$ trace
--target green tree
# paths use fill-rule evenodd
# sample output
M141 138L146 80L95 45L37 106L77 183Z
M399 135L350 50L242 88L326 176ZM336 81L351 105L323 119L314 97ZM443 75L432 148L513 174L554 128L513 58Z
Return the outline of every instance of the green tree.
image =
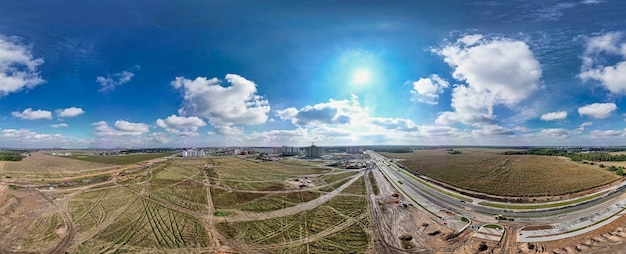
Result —
M603 164L599 164L600 169L601 168L605 168L605 165Z
M608 170L613 171L615 171L619 169L614 166L610 166L608 169Z
M622 169L617 169L616 173L615 171L616 175L623 176L624 174L624 173Z

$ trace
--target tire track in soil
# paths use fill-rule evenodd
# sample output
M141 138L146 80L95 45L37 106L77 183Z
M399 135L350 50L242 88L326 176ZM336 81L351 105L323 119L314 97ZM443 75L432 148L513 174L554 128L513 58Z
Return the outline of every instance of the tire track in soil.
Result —
M56 205L56 204L41 192L37 190L34 191L45 199L50 205L57 208L63 219L66 227L67 232L63 239L53 248L46 253L54 254L61 253L65 253L65 250L70 246L71 242L75 237L76 231L74 227L67 208L67 202L64 202L65 204L61 206Z
M94 238L98 234L115 222L121 215L125 212L143 195L145 190L142 190L139 194L135 194L137 195L125 205L121 208L114 212L114 214L108 219L102 223L97 226L97 227L82 234L81 237L76 240L74 246L80 245L90 239Z
M261 248L271 250L276 250L284 248L300 246L301 245L311 243L322 239L328 236L346 229L361 220L367 218L368 214L365 212L356 217L352 217L343 222L333 226L315 234L311 235L307 235L306 237L295 240L285 243L274 244L270 245L266 245ZM305 228L306 232L309 231Z
M385 215L385 212L381 210L381 205L385 204L378 204L380 198L391 195L388 191L389 189L393 190L394 188L389 186L389 184L385 178L373 169L369 169L373 172L374 177L379 189L379 196L373 195L371 183L370 181L366 181L366 189L369 185L368 195L369 193L368 204L368 209L370 213L372 233L372 252L377 254L381 253L385 254L390 253L398 253L421 252L429 253L430 251L423 246L417 246L417 248L409 251L398 247L392 243L387 241L394 238L392 237L384 237L390 235L392 231L389 223L391 219L387 217L393 215Z
M220 240L222 237L218 233L215 227L215 208L212 199L210 188L210 183L209 178L206 171L203 171L205 180L205 184L207 203L207 216L205 221L205 225L207 233L209 240L213 243L215 247L219 249L221 246Z
M286 216L291 215L308 210L315 208L326 202L334 197L357 180L363 175L363 171L359 172L359 173L352 177L352 179L336 189L311 201L294 206L283 209L268 212L260 213L242 213L231 217L223 218L223 221L228 222L238 222L260 220Z

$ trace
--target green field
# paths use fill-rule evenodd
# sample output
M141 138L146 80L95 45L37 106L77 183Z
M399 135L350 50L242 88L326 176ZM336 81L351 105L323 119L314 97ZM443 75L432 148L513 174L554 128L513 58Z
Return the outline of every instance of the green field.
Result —
M603 192L592 195L580 198L567 201L547 204L525 205L519 205L503 204L487 202L480 202L479 204L492 207L507 209L520 210L541 209L548 208L552 208L570 205L590 200L599 197L607 192Z
M582 191L606 184L620 178L612 173L594 166L573 162L566 158L528 155L505 155L499 154L505 150L489 149L457 149L463 153L452 155L442 150L417 150L412 153L399 154L387 153L382 154L388 157L403 159L400 163L414 171L442 182L464 189L501 196L535 196L560 195Z
M217 224L217 228L228 238L243 242L265 253L364 253L370 245L370 239L368 233L370 226L369 214L367 210L367 202L364 178L361 177L341 193L350 195L338 195L319 207L303 212L288 216L248 222L224 223Z
M80 160L85 161L103 163L107 164L122 165L134 164L135 163L147 160L164 157L175 154L174 151L170 153L146 153L136 154L120 155L98 156L78 155L64 156L64 158L68 158Z

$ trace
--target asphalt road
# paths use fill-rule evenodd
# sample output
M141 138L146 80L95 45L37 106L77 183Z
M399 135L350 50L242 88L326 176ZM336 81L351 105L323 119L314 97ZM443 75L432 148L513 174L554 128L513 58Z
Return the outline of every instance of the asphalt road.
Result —
M464 203L457 199L430 188L388 164L388 159L381 155L372 151L368 151L374 163L380 170L398 180L403 181L401 187L412 190L409 193L417 194L435 204L455 213L467 215L471 217L476 213L493 215L497 214L501 214L505 216L515 218L515 221L525 222L529 222L533 224L545 224L576 219L595 213L600 212L621 199L614 198L622 194L625 190L614 192L606 197L597 199L567 207L550 209L551 210L525 210L513 211L505 209L489 207L470 203Z

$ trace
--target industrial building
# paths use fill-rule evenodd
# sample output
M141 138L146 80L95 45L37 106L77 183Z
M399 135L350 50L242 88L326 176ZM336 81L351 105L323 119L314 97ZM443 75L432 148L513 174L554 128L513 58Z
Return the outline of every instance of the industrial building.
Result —
M300 149L299 147L283 146L282 146L281 150L281 154L284 156L291 156L300 155Z
M323 147L319 147L314 145L311 146L306 148L306 154L305 152L306 157L313 158L320 158L325 155L325 150Z

